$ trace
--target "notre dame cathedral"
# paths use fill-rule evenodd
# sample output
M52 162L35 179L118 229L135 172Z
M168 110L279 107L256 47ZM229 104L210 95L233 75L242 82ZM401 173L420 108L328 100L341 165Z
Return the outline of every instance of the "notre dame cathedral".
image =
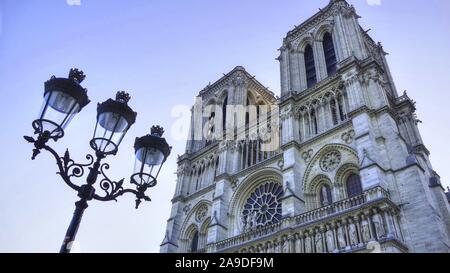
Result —
M405 93L398 95L382 46L374 41L359 24L356 10L344 0L331 0L329 4L303 23L287 33L280 49L281 96L277 97L240 66L200 91L192 111L191 128L185 153L178 158L177 184L161 252L290 253L403 252L450 252L450 196L443 187L430 162L429 153L420 136L415 102Z

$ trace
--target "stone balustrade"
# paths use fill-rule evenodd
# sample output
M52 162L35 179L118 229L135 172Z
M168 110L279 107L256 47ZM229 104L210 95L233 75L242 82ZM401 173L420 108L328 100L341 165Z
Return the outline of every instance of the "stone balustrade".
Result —
M389 193L379 186L366 191L361 195L336 202L328 206L311 211L295 216L285 218L279 223L259 228L208 246L212 250L222 252L260 253L288 253L292 252L307 253L340 252L351 251L364 249L373 242L395 241L403 249L407 249L402 244L403 240L397 217L399 209L389 200Z

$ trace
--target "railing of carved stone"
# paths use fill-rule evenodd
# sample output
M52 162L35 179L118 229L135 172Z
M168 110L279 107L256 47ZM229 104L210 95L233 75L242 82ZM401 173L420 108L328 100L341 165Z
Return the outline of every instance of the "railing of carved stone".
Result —
M338 201L328 206L324 207L304 213L294 217L295 224L301 224L310 222L335 214L337 214L375 199L382 198L389 198L389 193L380 187L376 187L366 191L361 195Z
M278 232L283 228L292 225L297 226L302 225L323 219L330 216L339 214L367 203L378 199L389 198L389 193L381 187L376 187L366 191L361 195L360 195L336 202L328 206L317 209L292 217L285 218L280 222L275 224L262 227L222 241L215 244L216 251L218 251L242 244L256 239L260 239L266 236L272 235Z
M206 253L207 252L207 248L203 248L199 249L196 251L191 252L193 253Z
M234 237L227 239L216 244L216 249L218 250L231 247L251 240L255 238L260 238L277 232L282 229L281 228L282 224L281 222L276 224L261 227L255 230L250 231Z

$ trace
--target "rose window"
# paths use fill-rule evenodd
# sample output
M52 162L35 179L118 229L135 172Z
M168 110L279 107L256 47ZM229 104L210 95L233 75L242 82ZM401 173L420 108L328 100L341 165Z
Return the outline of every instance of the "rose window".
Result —
M206 205L202 205L197 211L195 215L195 218L197 222L201 222L206 218L208 211L208 206Z
M335 170L339 165L341 161L341 154L339 151L335 150L328 153L323 156L320 162L320 166L323 171L329 172Z
M283 194L283 187L277 183L271 182L259 186L250 196L245 203L242 215L242 221L245 231L258 227L276 223L281 220L282 211L281 202L280 200Z

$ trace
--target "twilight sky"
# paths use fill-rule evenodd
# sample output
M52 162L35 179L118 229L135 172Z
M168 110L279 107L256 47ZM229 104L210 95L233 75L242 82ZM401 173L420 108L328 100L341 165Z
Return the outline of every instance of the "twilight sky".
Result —
M191 106L197 93L210 82L215 81L237 65L241 65L275 93L279 95L279 68L276 59L283 38L287 32L326 5L329 0L132 0L79 0L81 5L68 5L67 0L0 0L0 89L3 104L0 108L0 115L3 131L0 136L0 252L54 252L58 251L73 212L76 194L65 185L56 174L56 164L49 154L43 153L34 161L30 160L32 146L23 140L22 135L32 135L31 122L36 117L42 103L43 83L53 75L66 77L70 68L78 67L88 75L82 85L89 89L90 104L73 120L66 131L66 136L53 146L61 153L68 147L72 156L82 163L86 154L91 152L88 144L95 124L96 103L113 96L117 90L128 90L132 97L130 104L138 113L137 122L128 133L121 145L117 156L105 159L111 164L110 177L115 179L128 178L132 171L134 160L133 142L135 137L147 134L152 124L160 124L166 128L166 138L173 147L172 154L160 174L158 185L149 192L153 202L142 204L139 210L134 210L134 199L130 196L121 198L117 203L91 202L84 216L78 235L78 249L83 252L157 252L164 235L175 185L176 155L184 152L185 140L172 138L171 128L177 119L172 110ZM425 144L431 152L432 163L445 185L450 185L450 169L447 164L450 152L450 109L449 105L450 37L448 27L450 23L450 2L446 0L350 0L362 17L360 21L376 41L381 41L389 54L388 59L399 92L406 89L411 98L417 101L419 119L423 121L420 127Z

